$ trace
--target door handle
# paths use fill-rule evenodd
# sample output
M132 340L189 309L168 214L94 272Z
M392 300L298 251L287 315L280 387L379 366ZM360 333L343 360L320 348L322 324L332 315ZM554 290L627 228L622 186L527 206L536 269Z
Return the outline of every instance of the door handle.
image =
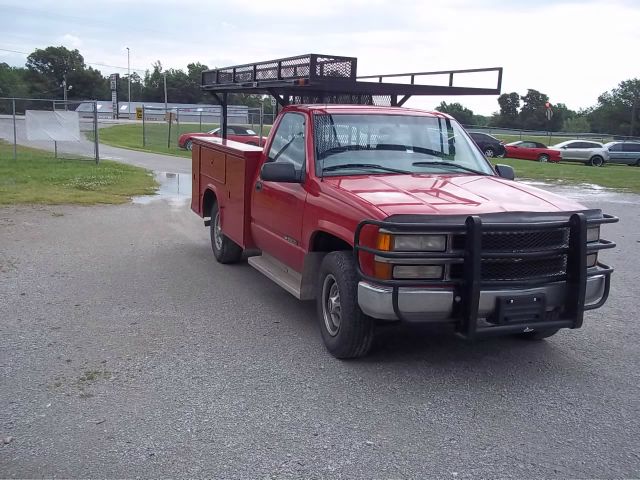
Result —
M263 186L263 182L258 180L255 185L255 190L257 191L261 191Z

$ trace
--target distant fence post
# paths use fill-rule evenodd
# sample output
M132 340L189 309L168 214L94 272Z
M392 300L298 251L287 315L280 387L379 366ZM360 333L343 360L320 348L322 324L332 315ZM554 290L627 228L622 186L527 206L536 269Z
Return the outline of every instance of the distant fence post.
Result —
M12 105L13 127L13 152L14 160L17 160L17 139L16 118L16 107L15 98L13 98L12 101Z
M145 147L146 145L146 137L145 126L146 128L145 121L146 114L145 111L145 106L143 102L142 109L142 135L143 137L142 142L142 146Z
M97 165L99 162L99 140L98 117L98 103L96 99L93 104L93 109L94 131L94 145L95 161Z

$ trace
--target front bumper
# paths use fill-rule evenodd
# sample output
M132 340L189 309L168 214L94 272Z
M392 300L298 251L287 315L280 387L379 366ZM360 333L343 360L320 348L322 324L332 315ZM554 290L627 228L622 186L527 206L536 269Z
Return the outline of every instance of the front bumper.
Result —
M598 213L586 215L582 212L571 213L569 217L548 218L520 213L516 222L510 221L511 216L467 216L463 223L456 218L436 223L430 217L423 222L405 222L364 220L356 229L354 249L359 276L358 301L363 312L375 318L416 322L451 322L461 336L468 338L536 330L582 327L584 311L600 308L608 298L612 268L596 261L595 267L587 267L587 260L601 250L615 247L615 243L601 239L588 241L587 229L619 221L616 217ZM458 243L449 235L447 242L452 247L438 252L414 252L383 250L363 245L360 240L360 232L367 225L376 227L392 234L432 234L463 235ZM447 269L441 279L422 280L373 277L364 272L359 261L362 253L370 254L375 261L401 265L411 262L415 265L445 265ZM561 232L562 238L548 236L554 231Z
M422 323L437 322L457 322L453 316L456 304L460 302L453 289L445 289L413 288L407 287L398 289L398 309L401 313L403 320ZM479 295L478 310L478 318L486 318L494 314L498 297L513 297L533 295L540 295L546 297L546 308L549 313L563 307L566 296L567 286L565 282L555 282L537 288L519 289L501 289L481 290ZM358 302L361 309L365 314L378 319L389 320L399 320L393 305L393 288L373 284L362 280L358 286ZM587 278L585 297L585 303L587 307L600 302L606 294L606 275L597 275Z

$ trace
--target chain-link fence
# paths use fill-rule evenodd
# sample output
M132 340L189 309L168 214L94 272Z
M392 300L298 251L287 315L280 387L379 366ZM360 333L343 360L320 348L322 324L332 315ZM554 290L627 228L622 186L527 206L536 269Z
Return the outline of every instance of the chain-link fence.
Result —
M136 125L120 126L136 137L130 140L138 145L131 146L162 153L181 153L187 155L182 135L192 133L204 133L211 132L220 127L221 121L221 110L220 106L198 107L172 107L142 106L136 113ZM265 114L263 109L229 105L228 110L228 127L238 126L253 132L258 136L267 136L273 123L274 114ZM110 135L116 131L110 129L101 131L108 144Z
M631 137L602 133L595 133L555 132L531 130L484 126L470 125L464 125L465 129L470 132L485 133L496 137L508 143L523 140L535 141L552 145L565 141L578 139L589 140L605 143L615 140L638 140L638 137Z
M71 101L25 98L0 98L0 155L16 158L31 156L30 150L21 147L29 147L49 151L57 158L81 158L99 161L99 139L96 101Z

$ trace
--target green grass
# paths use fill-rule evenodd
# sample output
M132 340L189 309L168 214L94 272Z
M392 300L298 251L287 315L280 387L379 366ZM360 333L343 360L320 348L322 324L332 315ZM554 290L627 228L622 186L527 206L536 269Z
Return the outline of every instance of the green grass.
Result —
M99 134L100 142L112 146L156 153L180 156L190 158L191 152L178 148L177 141L180 134L195 132L205 132L217 128L218 124L203 124L201 128L199 124L190 124L171 125L171 133L167 123L145 123L145 141L143 147L143 130L142 123L138 124L126 124L116 125L100 129ZM263 126L263 134L267 136L271 126ZM168 138L171 139L168 147ZM260 128L255 125L255 129Z
M636 193L640 193L640 168L623 165L616 165L610 164L603 167L592 167L577 163L543 163L534 161L506 158L492 159L493 165L498 163L510 165L515 169L517 178L541 180L553 183L559 181L576 184L594 184L604 187Z
M128 202L132 196L139 195L154 194L157 184L150 172L141 168L110 161L103 161L96 165L93 161L86 159L55 159L52 153L18 146L18 160L13 160L13 146L0 141L0 205L19 204L118 204Z

